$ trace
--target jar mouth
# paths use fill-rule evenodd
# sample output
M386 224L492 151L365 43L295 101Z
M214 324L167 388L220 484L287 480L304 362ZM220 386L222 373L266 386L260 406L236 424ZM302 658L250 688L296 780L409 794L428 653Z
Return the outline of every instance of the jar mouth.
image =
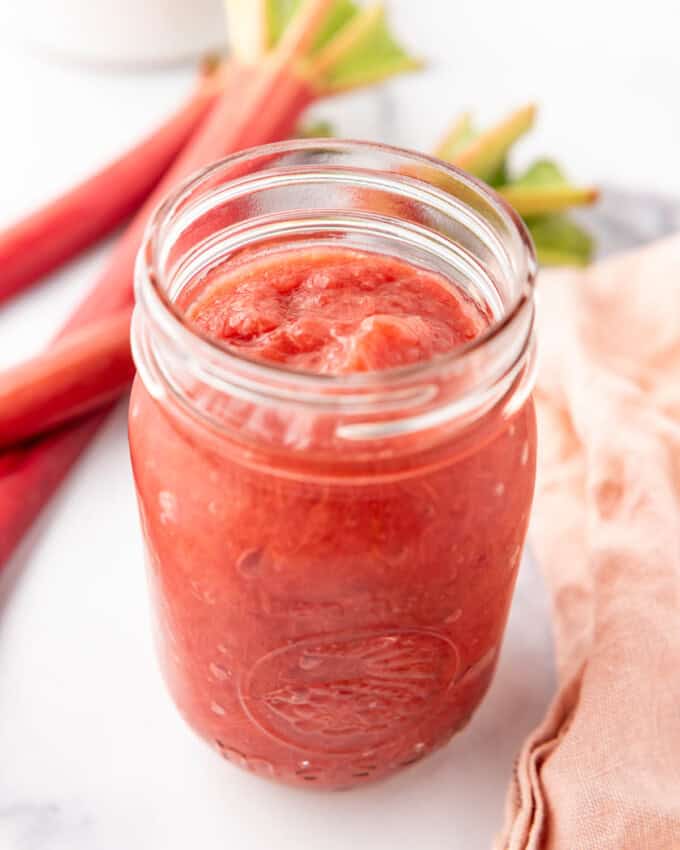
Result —
M380 387L383 391L390 385L413 381L463 361L498 338L533 301L536 273L536 259L530 235L519 215L487 185L456 168L436 158L391 146L361 141L324 139L287 141L251 149L221 160L202 170L169 195L153 216L138 258L136 278L136 295L165 334L179 344L191 345L199 356L202 351L213 360L218 357L224 368L247 374L252 379L261 378L271 383L279 380L335 390ZM203 186L218 186L223 198L245 193L254 185L272 184L282 172L281 168L263 169L261 165L286 157L292 159L317 154L320 160L333 156L379 163L382 159L402 165L402 170L379 174L374 185L407 186L406 193L422 195L444 215L459 216L466 210L461 194L491 210L504 228L504 241L497 240L496 250L505 251L507 272L516 276L516 294L484 331L472 340L451 351L417 363L376 371L336 375L321 374L290 368L278 363L256 360L207 335L190 323L172 299L163 268L167 261L167 245L182 232L177 217L200 215L207 202L201 196ZM340 179L356 181L364 187L371 186L368 169L347 166L333 166ZM301 166L300 183L313 179ZM449 183L459 189L458 197L446 191Z

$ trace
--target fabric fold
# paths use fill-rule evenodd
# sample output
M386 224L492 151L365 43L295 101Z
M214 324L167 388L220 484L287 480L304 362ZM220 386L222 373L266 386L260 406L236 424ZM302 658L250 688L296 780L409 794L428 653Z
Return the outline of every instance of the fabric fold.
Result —
M539 440L537 491L530 535L552 600L559 682L558 691L542 723L524 743L508 797L506 827L496 846L505 850L677 850L680 846L680 235L632 254L620 256L583 271L543 272L539 282L539 334L542 357L536 393Z

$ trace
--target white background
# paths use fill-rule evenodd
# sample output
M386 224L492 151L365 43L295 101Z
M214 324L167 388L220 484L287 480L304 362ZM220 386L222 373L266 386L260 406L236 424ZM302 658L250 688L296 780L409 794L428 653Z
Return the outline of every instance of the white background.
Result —
M547 602L534 566L525 565L499 672L490 696L470 728L447 749L384 785L345 795L306 794L272 786L229 768L190 736L176 716L159 683L149 640L143 571L121 406L0 579L0 850L183 850L187 848L369 848L373 850L484 850L499 826L512 760L524 735L540 717L552 688ZM428 148L459 109L476 108L484 121L533 98L543 105L539 127L518 155L525 160L535 153L557 154L575 178L680 195L680 112L677 28L663 0L634 4L577 0L559 4L536 0L507 2L394 0L391 4L402 35L432 63L428 72L390 84L383 92L348 97L317 110L335 121L339 133ZM192 71L181 68L125 73L72 66L23 48L6 27L0 49L2 88L0 226L114 155L171 110L188 87ZM0 309L0 368L40 347L92 280L104 248L75 263L33 293ZM0 0L4 13L19 5Z

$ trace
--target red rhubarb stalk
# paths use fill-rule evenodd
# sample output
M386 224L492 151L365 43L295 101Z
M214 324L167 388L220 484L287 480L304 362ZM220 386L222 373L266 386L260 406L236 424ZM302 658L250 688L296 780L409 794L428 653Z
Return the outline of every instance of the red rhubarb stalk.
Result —
M62 329L62 335L133 304L133 283L135 260L151 215L170 191L194 172L216 160L249 147L280 140L292 133L302 113L315 100L315 94L307 79L291 71L298 48L295 31L291 30L278 48L257 70L244 68L240 73L232 73L224 91L188 144L137 214L117 244L101 278ZM311 7L329 7L333 0L312 0Z
M94 321L130 306L133 301L133 279L135 258L151 213L166 194L191 173L214 160L249 146L275 141L292 133L303 110L313 100L314 94L306 80L290 72L304 38L304 31L296 29L288 34L273 55L254 75L251 83L231 81L187 146L123 235L98 283L62 329L59 338ZM26 448L4 456L0 461L0 564L4 563L104 420L105 414L97 413L74 428L69 427ZM331 4L322 1L309 4L315 11Z
M169 167L216 101L221 87L222 69L206 63L196 89L180 109L152 134L106 167L61 196L14 224L0 231L0 301L20 292L70 259L108 233L136 211Z
M255 66L231 72L225 89L180 156L121 237L99 282L63 327L58 339L101 319L132 306L135 259L151 214L166 194L191 173L217 159L249 147L283 139L292 134L304 109L321 94L378 80L416 65L387 34L382 15L354 10L353 14L370 14L371 28L355 27L356 36L347 42L335 62L316 74L307 54L313 47L319 62L323 67L323 51L319 53L317 39L320 29L338 0L307 0L287 27L277 46ZM20 450L0 455L0 566L6 560L107 415L107 407L74 426L67 427ZM366 57L376 55L379 67L368 66Z
M29 450L17 451L0 456L0 567L11 556L22 537L83 451L106 417L106 412L89 416L76 426L70 425L36 442Z
M91 323L81 330L72 333L57 342L50 350L48 355L41 355L0 374L0 448L6 448L38 435L107 405L116 400L131 383L135 372L130 350L129 333L131 311L127 310L110 318Z

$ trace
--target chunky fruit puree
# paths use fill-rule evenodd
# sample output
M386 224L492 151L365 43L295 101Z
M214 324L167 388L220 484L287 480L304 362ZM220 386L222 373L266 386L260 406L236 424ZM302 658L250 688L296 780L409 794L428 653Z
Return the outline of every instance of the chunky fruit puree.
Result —
M395 454L388 439L342 446L317 443L313 428L302 441L280 433L299 416L298 407L269 407L246 397L222 399L225 412L240 410L242 429L217 430L167 399L152 398L138 378L131 403L130 443L154 591L164 672L176 702L189 724L227 759L258 774L303 785L340 789L387 775L440 745L465 724L489 685L498 656L526 530L534 479L535 427L530 400L509 418L490 410L460 431L443 425L424 451L419 434L407 432ZM490 313L440 275L388 256L340 248L297 248L229 263L188 287L178 303L191 327L244 356L299 372L341 376L399 367L435 358L472 341L490 325Z
M340 249L309 250L271 254L216 276L192 300L186 312L190 320L208 336L228 343L251 357L321 374L348 374L408 365L450 351L475 338L488 324L488 316L439 275L417 268L397 258Z

